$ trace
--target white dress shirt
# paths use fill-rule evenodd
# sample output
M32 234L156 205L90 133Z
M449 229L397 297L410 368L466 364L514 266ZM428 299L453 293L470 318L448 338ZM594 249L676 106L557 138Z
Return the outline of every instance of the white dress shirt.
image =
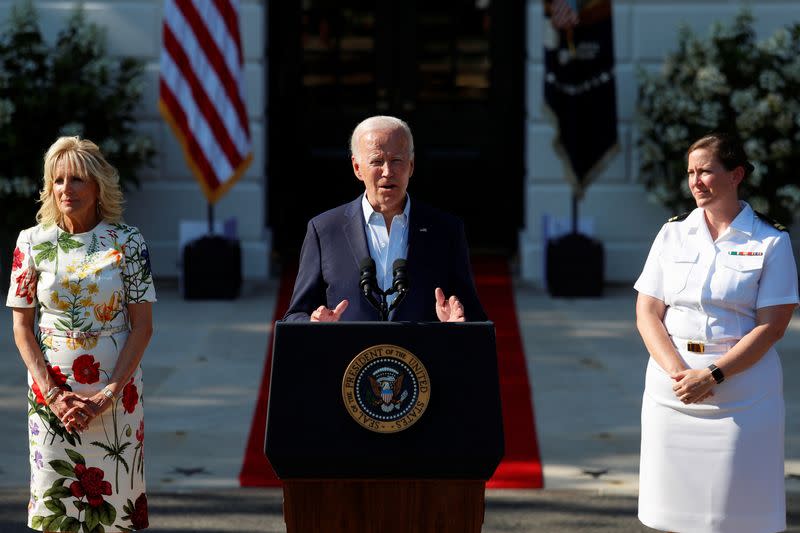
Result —
M392 220L390 230L388 230L383 215L375 211L364 194L362 198L362 206L366 227L367 241L371 256L376 264L377 281L380 288L385 291L391 287L393 279L392 267L395 260L400 258L406 259L408 251L408 235L410 204L410 198L407 193L405 207L402 213L394 216ZM387 300L390 305L396 296L392 294Z
M758 218L747 202L740 202L742 209L726 231L713 242L707 226L702 208L697 208L684 220L664 224L654 241L641 275L634 286L637 291L663 301L667 306L664 323L668 333L674 337L709 342L737 341L756 326L756 309L777 305L798 303L798 277L789 235Z

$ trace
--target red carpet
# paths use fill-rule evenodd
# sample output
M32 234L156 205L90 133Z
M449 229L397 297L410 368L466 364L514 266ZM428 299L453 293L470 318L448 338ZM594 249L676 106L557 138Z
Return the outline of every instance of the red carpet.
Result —
M487 482L487 488L543 488L542 468L534 422L531 393L515 304L511 277L506 259L499 257L473 257L472 261L478 294L488 316L495 324L505 442L505 454L493 477Z
M514 301L511 278L505 258L475 257L473 261L476 284L481 301L490 319L495 323L505 438L505 456L494 475L487 483L488 488L540 488L544 485L531 401L531 393ZM281 486L263 452L272 345L270 338L263 376L241 472L239 477L241 486ZM292 269L287 269L281 280L273 322L283 316L290 300L295 274Z

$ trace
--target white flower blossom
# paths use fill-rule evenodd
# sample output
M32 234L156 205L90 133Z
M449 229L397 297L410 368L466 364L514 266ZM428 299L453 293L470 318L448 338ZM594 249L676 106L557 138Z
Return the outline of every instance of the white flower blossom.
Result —
M730 101L731 105L736 112L740 113L751 107L755 104L757 91L752 88L744 90L736 90L731 93Z
M18 177L10 178L0 177L0 197L15 195L25 197L32 197L37 191L37 184L32 180L26 177Z
M763 213L769 211L769 202L764 197L760 196L755 196L748 198L748 202L755 211L758 211Z
M779 188L776 192L777 196L784 197L788 199L796 206L800 205L800 188L796 185L788 184Z
M710 101L701 103L699 118L697 122L702 125L712 128L716 126L719 122L723 113L722 105L718 102Z
M727 79L717 66L713 65L706 65L698 70L695 80L695 85L701 92L709 95L718 94L726 94L730 91Z
M141 158L144 158L153 148L152 140L148 137L144 136L135 136L127 146L127 152L131 154L135 154Z
M108 138L101 142L100 146L103 153L108 157L112 157L119 153L120 147L119 143L116 139L112 138Z
M682 125L671 125L665 129L665 141L671 146L676 149L680 149L686 146L688 139L688 129Z
M755 187L760 187L761 184L766 173L766 168L763 164L758 161L752 161L751 164L753 165L754 169L748 179L750 184Z
M769 149L771 157L776 158L783 158L792 155L792 143L787 139L779 139L770 144L770 149Z
M791 36L789 32L786 28L780 28L770 37L758 45L758 48L772 56L776 56L785 59L789 59L793 57L794 53L791 47Z
M767 154L766 150L764 146L760 140L751 138L745 142L744 149L746 154L749 159L757 160L761 160L766 158Z
M765 115L759 112L756 107L752 107L746 109L736 117L736 126L740 133L744 135L748 135L760 127L761 127Z
M84 132L84 125L80 123L76 122L71 122L62 126L59 131L59 135L64 136L83 136Z
M779 74L773 70L765 70L759 74L759 83L760 87L772 93L785 86L785 82Z

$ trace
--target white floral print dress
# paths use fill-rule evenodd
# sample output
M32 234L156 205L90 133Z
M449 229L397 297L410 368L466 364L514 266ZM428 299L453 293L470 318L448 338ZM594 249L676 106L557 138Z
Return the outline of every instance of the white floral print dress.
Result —
M51 374L62 387L83 396L91 396L102 389L110 377L129 332L128 303L155 302L155 295L147 247L138 229L129 225L101 222L92 231L72 235L54 225L29 228L20 233L14 253L7 307L34 307L38 309L38 340ZM144 472L144 430L141 369L137 369L109 410L93 420L83 433L68 433L46 404L39 386L28 376L28 407L31 479L28 526L35 530L98 533L145 529L148 525Z

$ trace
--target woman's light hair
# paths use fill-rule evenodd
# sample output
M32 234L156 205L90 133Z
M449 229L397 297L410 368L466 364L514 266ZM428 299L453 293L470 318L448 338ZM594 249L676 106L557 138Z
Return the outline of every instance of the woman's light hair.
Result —
M37 222L46 225L56 224L63 227L63 215L56 204L53 193L53 183L59 162L65 161L73 174L97 183L99 191L98 198L98 214L102 220L113 223L122 222L124 198L119 183L118 171L105 159L97 145L91 141L74 136L64 136L56 140L47 151L44 158L44 183L39 199L41 206L36 216Z
M412 134L410 128L406 122L398 118L391 116L372 116L359 123L355 128L351 136L350 147L352 156L358 157L358 143L362 135L370 131L393 130L402 130L407 138L408 150L409 157L413 158L414 154L414 143Z

